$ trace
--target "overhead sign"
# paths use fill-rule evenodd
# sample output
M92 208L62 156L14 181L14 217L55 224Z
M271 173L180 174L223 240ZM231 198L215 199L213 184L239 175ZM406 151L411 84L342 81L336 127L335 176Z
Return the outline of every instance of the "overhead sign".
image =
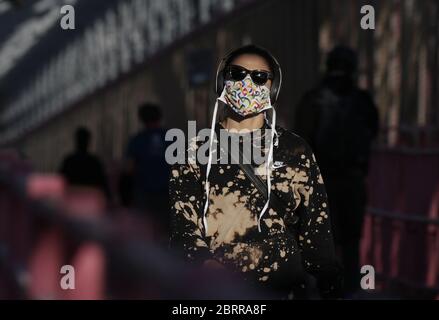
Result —
M93 25L85 30L83 35L67 46L56 56L45 64L41 71L13 102L2 109L0 116L0 144L15 138L40 124L92 92L129 71L166 46L197 28L211 21L214 17L231 11L239 4L252 1L251 0L129 0L120 2L115 6L106 10L94 21Z

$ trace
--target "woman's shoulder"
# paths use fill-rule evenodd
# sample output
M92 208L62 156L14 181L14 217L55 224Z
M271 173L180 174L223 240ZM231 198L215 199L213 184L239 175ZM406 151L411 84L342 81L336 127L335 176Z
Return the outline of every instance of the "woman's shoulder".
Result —
M292 130L286 129L280 126L276 126L276 130L278 135L279 143L279 147L284 148L291 150L295 153L305 153L312 152L311 148L307 142L300 136Z
M314 166L317 162L314 154L311 148L305 139L304 139L293 131L289 130L280 127L275 129L278 131L279 141L277 153L279 158L282 158L288 163L305 168L309 168Z

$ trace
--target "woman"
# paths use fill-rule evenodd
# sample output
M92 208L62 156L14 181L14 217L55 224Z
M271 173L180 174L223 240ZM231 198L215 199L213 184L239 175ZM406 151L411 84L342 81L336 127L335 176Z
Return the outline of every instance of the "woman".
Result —
M281 69L276 59L266 49L250 45L233 51L225 57L218 68L216 90L218 97L215 107L209 144L209 154L207 166L195 161L174 165L171 170L170 189L172 212L172 228L171 245L180 249L188 260L211 267L226 268L238 273L251 285L274 292L281 298L306 298L309 292L310 278L316 279L322 297L336 297L339 289L339 278L330 226L327 198L322 177L313 154L309 147L300 137L275 125L276 116L273 106L277 100L282 81ZM251 140L251 146L259 145L265 161L257 164L253 157L246 166L241 156L246 147L241 137L239 146L240 154L223 145L216 146L221 129L230 137L240 136ZM224 118L216 124L216 118L219 101L224 105ZM230 159L238 159L239 163L218 161L230 155L224 149L231 150ZM189 147L195 152L203 142L197 139Z

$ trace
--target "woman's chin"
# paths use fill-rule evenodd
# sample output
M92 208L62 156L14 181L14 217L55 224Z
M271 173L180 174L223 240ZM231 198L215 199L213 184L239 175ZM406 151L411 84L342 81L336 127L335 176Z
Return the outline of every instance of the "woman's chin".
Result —
M236 112L233 108L228 105L227 106L226 117L230 118L233 120L237 122L240 122L254 117L258 115L258 114L251 113L249 114L243 115L239 113Z

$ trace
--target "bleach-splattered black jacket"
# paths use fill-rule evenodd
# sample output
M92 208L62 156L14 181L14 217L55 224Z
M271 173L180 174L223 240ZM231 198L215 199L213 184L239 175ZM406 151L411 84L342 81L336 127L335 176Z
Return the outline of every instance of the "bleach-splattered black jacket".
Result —
M317 279L321 294L325 297L336 297L340 284L339 269L335 256L328 206L328 201L323 180L314 156L310 148L303 139L291 132L277 126L278 144L274 149L273 159L275 166L271 173L272 181L272 192L282 199L285 206L284 212L278 212L271 206L261 219L261 233L258 229L258 217L266 201L237 164L213 164L209 176L210 186L209 205L206 217L208 229L206 234L203 222L203 211L205 200L204 187L206 166L197 162L173 165L170 177L170 193L172 216L171 229L171 246L183 253L187 261L202 262L208 259L215 259L231 270L238 272L248 281L260 287L284 293L299 287L298 292L308 286L308 274ZM189 147L196 149L205 141L197 141ZM256 172L263 170L265 165L255 167ZM263 171L260 177L265 181L266 177ZM299 221L292 225L297 216Z

